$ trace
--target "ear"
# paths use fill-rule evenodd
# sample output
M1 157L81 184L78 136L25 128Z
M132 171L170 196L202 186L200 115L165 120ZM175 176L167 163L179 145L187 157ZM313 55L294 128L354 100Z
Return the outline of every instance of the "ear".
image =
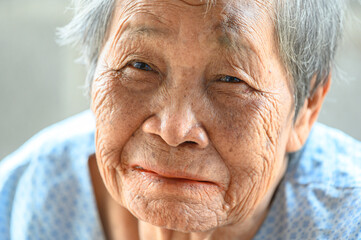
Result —
M331 83L331 74L329 74L326 81L323 85L319 86L312 96L306 99L302 107L299 112L296 120L291 130L291 131L286 148L286 152L295 152L301 149L307 139L313 125L317 119L326 95L329 90ZM316 77L310 82L314 82Z

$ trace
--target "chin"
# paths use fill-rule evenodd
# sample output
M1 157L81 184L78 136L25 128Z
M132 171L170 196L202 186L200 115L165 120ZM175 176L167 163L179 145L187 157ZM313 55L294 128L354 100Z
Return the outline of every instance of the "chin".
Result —
M186 233L193 232L205 232L213 229L219 227L218 214L208 209L204 206L196 204L181 202L176 200L168 199L148 200L139 196L138 198L132 200L131 204L127 206L128 210L138 219L159 227Z
M203 232L211 230L224 224L227 217L227 208L224 201L222 190L214 184L204 183L197 183L185 181L169 180L152 176L135 171L131 171L122 178L122 191L123 206L129 210L134 216L140 220L163 228L184 232Z

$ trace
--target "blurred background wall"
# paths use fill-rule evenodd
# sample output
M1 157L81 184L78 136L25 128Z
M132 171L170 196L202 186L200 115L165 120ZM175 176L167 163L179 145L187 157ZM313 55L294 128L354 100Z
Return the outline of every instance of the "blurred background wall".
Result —
M61 0L0 0L0 159L15 150L35 133L47 126L86 109L89 107L87 98L83 96L81 87L84 80L85 72L83 66L73 63L77 56L76 52L69 47L59 47L55 42L55 28L66 24L71 19L71 11L65 11L69 1ZM348 18L344 40L339 50L337 61L342 76L334 80L332 87L324 105L319 121L343 130L352 136L361 140L361 4L355 0L351 0L351 6L348 11ZM358 20L354 17L358 15Z

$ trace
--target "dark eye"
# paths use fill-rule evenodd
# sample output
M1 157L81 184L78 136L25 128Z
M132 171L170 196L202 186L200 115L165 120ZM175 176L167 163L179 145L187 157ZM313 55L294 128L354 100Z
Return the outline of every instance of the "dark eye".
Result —
M153 69L147 64L143 62L134 62L130 64L132 65L131 66L138 69L145 71L152 71Z
M224 76L220 78L220 81L230 83L237 83L244 82L240 79L235 77L230 76L226 75L228 76Z

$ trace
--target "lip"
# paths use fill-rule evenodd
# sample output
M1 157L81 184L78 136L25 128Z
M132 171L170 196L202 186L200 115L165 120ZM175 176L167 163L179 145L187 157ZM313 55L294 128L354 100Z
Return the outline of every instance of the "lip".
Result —
M152 175L161 178L173 181L175 181L187 183L192 183L209 184L213 184L219 186L216 183L208 180L199 176L194 175L183 172L175 171L168 171L157 169L144 168L144 167L137 165L133 166L132 165L132 169L139 172Z

